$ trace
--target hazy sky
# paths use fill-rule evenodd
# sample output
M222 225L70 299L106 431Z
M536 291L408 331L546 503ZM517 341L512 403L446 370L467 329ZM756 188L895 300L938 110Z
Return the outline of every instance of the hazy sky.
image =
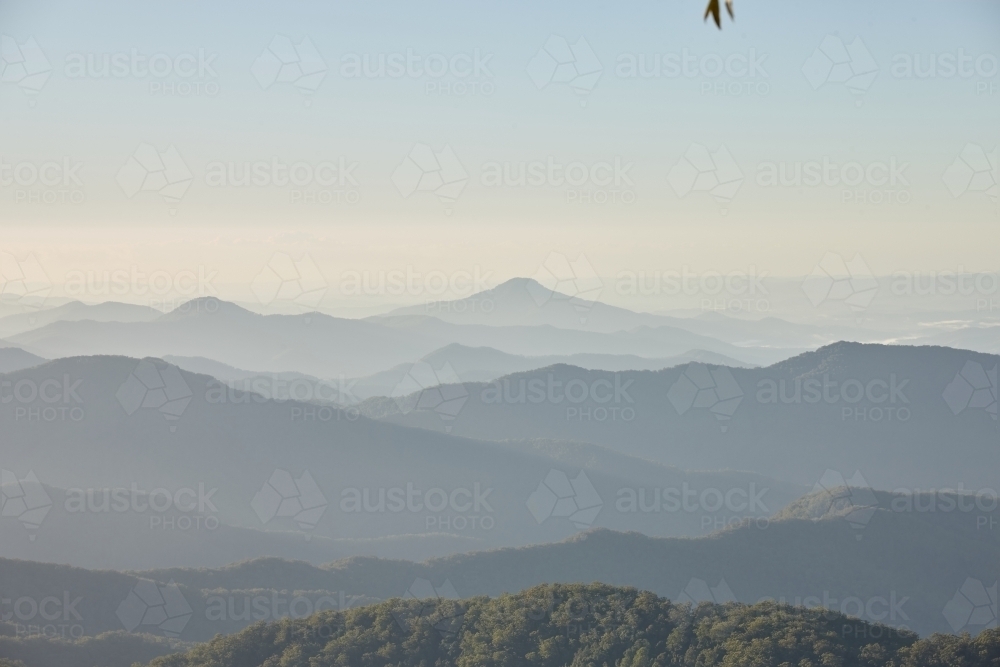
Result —
M553 253L574 262L582 254L595 273L607 279L638 271L756 272L789 276L808 275L828 252L849 260L859 253L873 273L948 271L997 272L1000 254L996 152L1000 137L1000 6L996 1L736 1L736 23L725 20L722 32L702 21L702 0L548 3L524 2L105 2L100 13L75 2L0 2L3 72L0 88L0 251L16 264L34 256L59 295L80 274L120 270L166 274L205 271L223 298L253 299L252 281L278 252L300 262L307 254L330 287L324 305L361 304L343 284L356 274L411 270L423 275L484 275L491 285L516 275L534 275ZM436 297L423 288L381 298L404 302Z

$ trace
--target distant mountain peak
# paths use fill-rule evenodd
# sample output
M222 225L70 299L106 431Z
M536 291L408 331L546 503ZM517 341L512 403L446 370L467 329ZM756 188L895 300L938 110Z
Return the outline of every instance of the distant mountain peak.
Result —
M473 296L488 295L505 295L519 292L528 295L534 290L549 290L533 278L519 277L514 277L503 282L491 289L481 292Z
M251 316L255 314L248 310L231 302L222 300L215 297L207 296L193 299L186 302L161 317L162 320L174 320L197 316L224 314L228 315Z

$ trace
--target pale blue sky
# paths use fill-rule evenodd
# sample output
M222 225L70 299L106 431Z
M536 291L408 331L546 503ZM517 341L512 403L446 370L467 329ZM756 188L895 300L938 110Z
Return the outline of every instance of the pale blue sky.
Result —
M71 267L137 262L170 270L210 262L234 285L244 285L274 250L312 253L332 277L345 270L390 269L416 262L428 270L450 271L481 264L499 278L531 274L550 252L587 256L601 274L687 265L721 271L761 265L775 275L806 275L825 253L862 254L875 273L937 269L996 270L1000 227L995 198L960 181L950 190L944 175L968 143L988 157L1000 141L1000 3L988 1L736 2L736 23L725 20L722 31L701 21L702 0L548 3L356 2L102 2L98 12L89 2L0 2L0 31L19 45L34 37L52 69L38 94L27 95L15 80L0 84L0 155L5 164L80 163L71 195L82 203L34 203L31 198L66 196L38 184L0 186L6 243L15 253L43 256L55 283ZM345 187L211 187L205 180L212 163L272 160L284 162L355 164ZM404 53L485 56L489 75L478 79L414 77L348 78L340 70L345 58ZM489 165L552 160L559 164L630 163L620 185L489 187L482 178ZM206 53L213 71L204 77L73 77L67 68L75 59L131 52L146 56ZM902 183L766 187L757 178L769 164L824 161L901 166ZM526 70L552 35L586 42L603 68L595 86L584 96L555 81L539 89ZM251 67L277 33L297 42L308 36L327 69L315 92L304 94L288 82L262 87ZM420 190L405 198L391 175L417 143L452 151L469 178L454 202ZM126 196L118 172L143 142L162 152L173 144L192 178L180 201L167 202L155 191ZM621 77L621 58L686 53L711 64L756 53L764 72L754 76ZM815 87L802 69L825 39L851 46L857 38L878 71L860 95L830 80ZM731 199L688 186L672 171L693 144L726 149L742 180ZM962 53L971 57L972 76L900 76L900 63L913 56L921 64ZM470 95L443 94L427 86L472 81ZM192 95L177 94L184 83L196 86ZM326 196L328 205L295 199Z

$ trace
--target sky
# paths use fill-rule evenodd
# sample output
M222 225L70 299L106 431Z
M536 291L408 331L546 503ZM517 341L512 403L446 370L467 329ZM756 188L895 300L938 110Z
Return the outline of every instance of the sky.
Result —
M766 275L792 281L839 261L873 275L997 274L1000 263L997 150L1000 135L1000 3L990 1L736 2L734 22L725 17L722 31L703 21L701 0L549 3L515 2L104 2L100 13L80 2L1 0L0 4L0 226L0 294L14 294L18 270L50 285L49 298L112 299L168 307L191 296L214 295L267 308L277 305L260 281L292 272L306 288L310 307L356 316L407 303L457 296L518 276L595 275L605 283L601 299L650 312L670 306L661 289L650 299L622 287L631 275ZM101 290L101 278L115 271L158 278L159 289ZM394 272L412 277L402 291L378 287L378 278ZM190 288L189 275L212 276L203 285Z

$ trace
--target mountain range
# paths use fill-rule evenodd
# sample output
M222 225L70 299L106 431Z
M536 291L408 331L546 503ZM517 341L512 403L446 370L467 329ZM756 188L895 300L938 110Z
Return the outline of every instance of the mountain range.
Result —
M188 373L159 360L137 360L124 357L81 357L56 360L0 377L10 401L0 406L4 423L4 494L26 498L26 513L7 512L0 520L11 529L0 547L0 555L51 560L94 567L148 567L178 557L186 565L219 566L237 555L287 555L309 536L317 537L300 555L317 563L350 554L427 556L561 539L593 525L656 535L702 535L743 517L767 517L811 488L736 470L692 471L632 457L593 444L541 439L483 441L366 418L357 411L232 389L212 377ZM652 515L615 509L615 498L629 494L644 498L653 494L686 499ZM89 533L104 537L91 548L71 548L74 541ZM169 537L148 538L158 531L184 532L173 545L157 546ZM294 540L277 538L290 530ZM205 530L206 521L220 528Z
M725 467L753 471L793 483L813 485L829 468L849 477L858 471L875 488L975 488L997 486L993 470L1000 469L1000 431L997 420L997 356L947 348L837 343L763 368L726 368L694 363L657 371L592 371L561 365L506 376L489 383L470 383L415 393L408 401L373 397L360 406L362 413L377 419L486 440L538 437L596 443L625 454L690 469L714 469ZM464 397L462 404L436 401L435 396Z
M122 573L12 560L0 560L0 589L13 598L78 597L78 622L86 635L132 628L121 603L150 582L178 598L177 606L187 617L182 624L139 628L187 641L204 641L219 632L233 632L256 620L273 620L284 615L303 616L322 607L342 610L376 600L399 597L471 597L515 592L540 583L584 583L596 581L648 590L679 602L754 603L769 600L800 607L822 608L917 633L976 631L991 623L965 606L964 599L995 601L999 539L997 499L949 494L862 494L844 487L810 494L771 521L749 521L698 539L659 538L598 528L551 544L466 553L422 562L357 557L318 566L299 561L269 558L246 561L217 569L172 568Z

